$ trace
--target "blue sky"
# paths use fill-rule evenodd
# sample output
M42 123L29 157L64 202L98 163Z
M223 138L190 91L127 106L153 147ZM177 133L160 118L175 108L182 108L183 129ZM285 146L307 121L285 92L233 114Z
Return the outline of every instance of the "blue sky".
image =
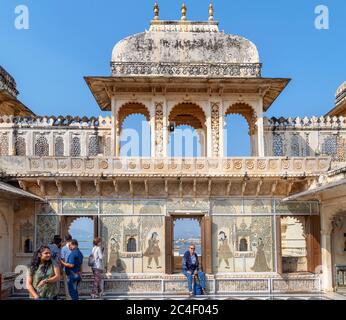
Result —
M19 98L37 114L88 115L97 115L101 113L82 76L89 75L110 75L109 63L113 46L124 37L148 29L154 1L132 0L123 1L105 0L76 0L72 1L62 0L3 0L0 4L0 64L15 77L20 93ZM346 1L342 0L278 0L220 1L214 0L215 17L220 23L220 28L226 32L245 36L257 45L263 65L263 77L287 77L293 80L268 112L266 116L308 116L325 114L333 105L336 88L346 79L346 44L345 37L346 21L345 17ZM206 20L208 16L208 8L209 0L186 0L189 20ZM182 1L170 0L160 0L160 19L179 19ZM316 15L313 10L320 4L328 6L330 13L330 30L317 30L314 25ZM24 4L29 8L30 30L17 30L14 25L15 17L15 6Z

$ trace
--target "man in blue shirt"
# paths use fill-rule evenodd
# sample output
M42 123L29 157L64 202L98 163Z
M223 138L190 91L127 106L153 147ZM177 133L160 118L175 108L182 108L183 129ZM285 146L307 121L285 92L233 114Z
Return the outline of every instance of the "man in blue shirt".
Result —
M198 274L199 268L199 263L197 254L195 252L195 245L190 243L189 250L185 252L183 259L183 263L182 270L183 274L187 277L188 283L188 287L190 296L193 295L193 289L192 287L193 277Z
M67 262L69 254L71 253L70 247L69 247L72 240L72 236L68 234L69 235L66 235L64 240L65 244L62 248L60 253L61 259L65 262Z
M72 236L69 234L67 234L64 238L64 246L62 247L60 255L61 255L61 259L63 262L67 262L68 260L68 256L69 256L71 252L70 247L69 247L72 240ZM64 285L66 300L71 300L71 298L69 294L67 282L67 276L65 272L65 268L63 267L62 267L62 271L63 275ZM60 260L61 264L63 266L62 262Z
M79 283L81 280L82 268L83 260L83 256L81 252L78 247L78 241L74 239L70 243L69 247L71 251L67 259L67 262L61 261L62 265L65 267L65 271L68 279L68 287L70 296L72 300L78 300L79 298L78 292L77 288Z

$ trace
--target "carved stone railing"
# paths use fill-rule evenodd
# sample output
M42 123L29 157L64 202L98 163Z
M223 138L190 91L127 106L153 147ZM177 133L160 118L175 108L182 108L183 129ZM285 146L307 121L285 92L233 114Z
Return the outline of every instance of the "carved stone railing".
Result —
M265 154L268 156L287 156L291 157L308 156L330 156L334 162L342 163L346 161L346 118L342 116L336 117L324 116L319 117L303 118L298 117L294 118L265 118L264 125L264 136L266 147Z
M14 97L18 97L17 96L19 93L16 88L16 83L14 79L5 69L0 66L0 90L5 90L9 93Z
M268 129L302 129L300 130L309 129L316 129L320 130L327 129L325 130L332 129L346 129L346 118L342 116L336 117L323 116L319 117L312 117L310 118L306 117L300 118L302 117L290 118L292 117L286 118L282 117L278 118L273 117L269 119L265 117L265 128Z
M14 155L21 156L96 156L98 155L111 156L112 152L112 140L111 136L112 118L108 117L93 117L89 118L85 117L57 116L59 117L37 116L23 117L3 116L0 119L0 156Z
M112 62L111 65L112 71L112 75L120 77L123 76L165 76L172 77L170 76L185 77L221 77L225 78L242 77L261 77L261 69L262 65L258 63L236 64L211 64L205 63L195 64L191 63L187 64L181 63L152 63L130 62L125 63L123 62Z
M100 157L93 158L85 157L74 158L66 157L47 157L43 158L33 157L0 157L0 166L5 174L18 176L22 175L43 176L55 176L59 175L66 176L93 176L97 175L112 176L140 175L159 176L194 176L198 177L209 176L231 176L240 177L246 179L247 176L280 176L284 177L293 176L315 176L328 171L330 168L331 162L330 158L235 158L169 158L165 159L155 158L122 158Z
M5 116L0 116L0 129L6 125L14 125L23 127L27 126L36 127L45 127L49 126L56 127L110 127L112 123L111 117L83 117L61 116L29 116L25 117Z

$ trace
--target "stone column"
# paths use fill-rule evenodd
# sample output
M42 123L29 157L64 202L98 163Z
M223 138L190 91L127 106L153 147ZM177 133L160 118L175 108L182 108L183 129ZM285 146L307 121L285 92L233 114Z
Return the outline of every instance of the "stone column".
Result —
M155 158L156 156L156 118L155 101L152 101L149 107L150 119L149 123L150 127L150 150L151 150L150 154L151 158Z
M15 131L12 127L10 131L8 131L8 154L11 156L15 155L15 148L16 138L14 133Z
M206 126L207 130L206 131L207 149L207 154L206 154L208 158L212 158L213 156L213 146L212 127L212 118L211 120L212 110L211 112L212 103L209 101L207 110L206 115Z
M332 212L326 208L322 207L321 210L321 249L322 271L322 291L333 291L333 280L332 249L332 231L331 216Z
M163 107L163 157L167 158L168 156L168 151L169 137L168 122L168 109L167 102L164 98Z
M221 158L225 157L225 137L224 139L225 131L225 119L224 108L223 103L220 103L220 107L219 122L219 146L220 148L219 153L219 157L221 157Z
M265 156L264 149L264 138L263 117L262 113L261 113L256 122L257 130L257 156L259 157L263 157Z
M111 142L112 140L111 147L111 154L116 157L120 157L120 139L119 134L120 136L120 131L118 117L118 109L117 102L114 96L112 98L112 118L111 137Z

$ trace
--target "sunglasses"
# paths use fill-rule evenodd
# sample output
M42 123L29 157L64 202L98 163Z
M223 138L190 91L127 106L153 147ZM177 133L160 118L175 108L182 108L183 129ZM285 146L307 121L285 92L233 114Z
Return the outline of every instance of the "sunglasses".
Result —
M195 250L195 248L194 247L190 247L190 249Z

